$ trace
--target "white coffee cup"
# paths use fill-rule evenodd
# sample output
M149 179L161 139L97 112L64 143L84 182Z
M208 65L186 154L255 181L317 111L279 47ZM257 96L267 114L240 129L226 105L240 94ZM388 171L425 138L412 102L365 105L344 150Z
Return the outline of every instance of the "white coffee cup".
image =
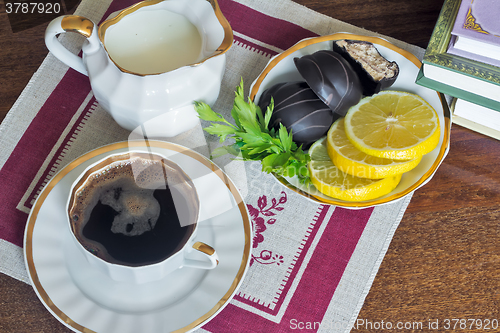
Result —
M91 265L116 281L141 284L159 280L168 274L182 267L192 267L202 269L214 269L218 264L218 257L215 249L203 242L197 240L197 234L199 211L199 198L192 181L177 164L158 154L134 151L109 156L89 166L72 185L67 204L68 221L71 237Z

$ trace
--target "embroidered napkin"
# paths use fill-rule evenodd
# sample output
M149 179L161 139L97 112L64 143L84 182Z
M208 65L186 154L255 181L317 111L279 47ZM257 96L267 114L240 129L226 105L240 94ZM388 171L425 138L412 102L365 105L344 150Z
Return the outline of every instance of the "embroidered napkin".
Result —
M260 164L255 162L236 162L224 157L214 161L231 177L242 193L253 223L253 245L250 267L242 285L229 305L212 320L200 328L199 332L283 332L306 327L319 332L348 332L352 327L397 227L410 200L408 196L397 202L379 207L353 210L314 203L283 187L272 177L260 172ZM22 251L24 228L31 208L37 196L53 175L75 158L98 147L114 142L128 140L130 133L117 125L95 100L87 77L73 71L49 54L0 126L0 139L3 145L0 155L0 238L0 272L29 283L24 264ZM234 30L234 44L227 54L227 64L219 98L213 109L227 116L232 106L235 89L243 77L246 92L272 56L288 48L303 38L339 32L373 35L377 34L322 15L288 0L219 0L219 5ZM132 4L133 0L97 1L83 0L76 13L98 22L113 12ZM202 131L201 125L188 132L167 140L177 142L194 149L207 156L218 142ZM77 53L83 42L79 35L67 34L59 37L68 48ZM388 37L384 37L397 46L411 52L422 59L423 49Z

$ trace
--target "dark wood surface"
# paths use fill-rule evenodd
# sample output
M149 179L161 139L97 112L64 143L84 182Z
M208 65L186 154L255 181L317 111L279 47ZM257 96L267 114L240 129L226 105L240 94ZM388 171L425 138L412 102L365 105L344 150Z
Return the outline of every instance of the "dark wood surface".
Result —
M500 142L457 126L452 127L450 152L432 180L415 193L396 233L359 315L358 319L366 322L353 331L385 332L375 329L377 323L422 323L422 328L394 330L400 332L443 331L447 319L464 319L469 320L467 329L456 330L462 332L481 331L468 329L472 319L499 319L500 297L500 224ZM294 0L312 9L352 24L425 48L444 0ZM15 22L15 29L0 3L0 121L4 117L47 54L42 35L48 22L37 22L36 26L29 22ZM70 332L45 309L30 286L0 273L0 332ZM428 325L439 320L440 329L432 330ZM66 1L66 10L70 11L74 4ZM370 329L368 322L375 326Z

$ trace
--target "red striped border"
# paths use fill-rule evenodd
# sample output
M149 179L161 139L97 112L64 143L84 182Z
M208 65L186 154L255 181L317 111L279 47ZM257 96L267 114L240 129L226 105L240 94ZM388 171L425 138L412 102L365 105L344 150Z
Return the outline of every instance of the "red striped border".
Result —
M243 311L235 305L230 304L218 315L203 327L207 330L220 333L229 332L290 332L292 320L300 322L321 322L353 252L366 225L373 211L373 207L355 211L337 207L333 213L311 258L302 276L297 288L288 305L282 320L278 324L257 314L247 311ZM309 331L317 331L319 327Z
M289 277L282 285L282 292L277 297L274 308L272 309L267 306L258 303L258 300L251 299L247 299L237 295L233 298L243 303L251 306L261 311L275 316L279 311L301 267L314 239L315 239L317 233L324 221L326 214L331 207L327 205L321 205L309 227L310 231L306 238L304 240L304 244L301 249L298 250L296 256L297 259L292 268Z

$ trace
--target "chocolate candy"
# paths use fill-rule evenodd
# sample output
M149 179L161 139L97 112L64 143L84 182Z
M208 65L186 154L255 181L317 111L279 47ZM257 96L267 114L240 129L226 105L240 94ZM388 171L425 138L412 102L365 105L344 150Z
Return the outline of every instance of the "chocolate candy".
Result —
M294 61L297 69L307 83L316 94L332 111L341 116L345 116L349 108L358 103L362 96L362 86L356 73L345 59L337 53L329 50L321 50L309 55L302 56L301 58L295 58Z
M370 96L381 91L383 89L390 87L396 80L399 74L399 68L396 62L390 62L383 57L372 43L364 41L344 40L333 41L333 51L338 52L350 64L357 74L363 87L363 95Z
M340 115L334 114L331 110L315 93L306 82L300 81L287 83L279 83L264 91L259 100L258 105L264 112L270 103L272 97L274 101L274 108L270 123L270 128L278 129L281 123L292 133L294 142L306 148L311 144L325 135L332 124Z

